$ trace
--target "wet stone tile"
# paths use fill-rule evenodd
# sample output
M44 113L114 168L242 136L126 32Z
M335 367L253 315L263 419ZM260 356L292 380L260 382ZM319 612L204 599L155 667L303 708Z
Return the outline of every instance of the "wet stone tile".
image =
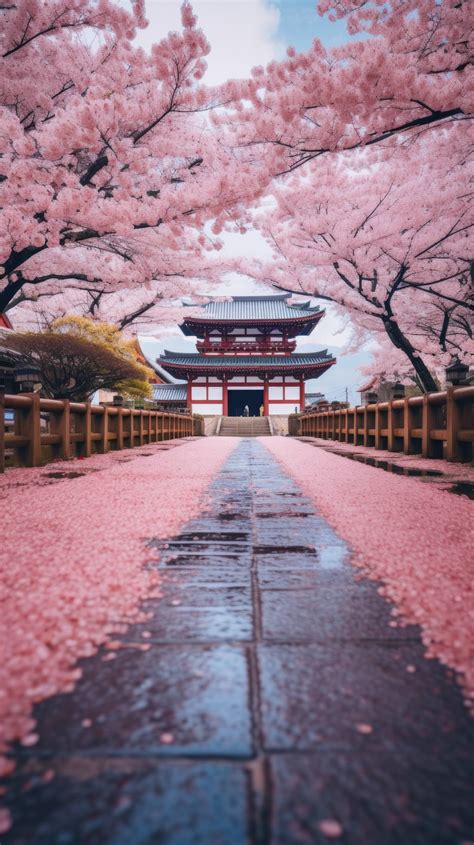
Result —
M77 758L58 758L25 766L15 779L18 783L18 793L14 782L10 800L13 804L14 829L3 841L4 845L159 845L247 845L247 787L245 774L241 765L231 765L221 762L155 761L120 758ZM41 779L47 770L56 772L51 783L44 784ZM16 812L15 805L21 799L22 814ZM29 787L25 792L25 782Z
M258 546L267 546L280 547L284 548L290 546L306 546L315 548L311 530L311 521L306 518L296 518L281 517L273 519L269 518L256 520L255 533L255 541Z
M239 534L249 542L251 538L251 525L250 514L243 513L239 510L234 509L222 509L216 517L206 519L206 531L212 533L223 535ZM196 526L192 524L187 526L189 534L193 535L196 528L198 532L202 531L202 523L197 522Z
M449 754L451 748L467 758L469 742L474 743L474 720L470 720L462 702L460 690L447 680L446 673L438 663L424 659L422 645L411 643L340 643L289 645L261 645L259 652L264 740L266 749L296 749L307 750L328 746L336 748L362 748L369 742L371 748L405 751L417 746L420 754L429 757L442 749ZM368 738L357 731L357 724L370 724L374 730Z
M350 573L349 566L350 554L347 546L341 539L331 537L332 532L328 531L325 537L320 537L320 541L318 545L318 568L322 570L330 570L332 571L341 570L347 567Z
M177 593L184 590L183 584L190 588L199 587L205 587L209 589L236 588L251 588L251 572L241 568L233 570L225 567L215 566L206 566L202 567L192 567L175 570L171 568L160 574L160 587L166 594L174 589Z
M251 547L248 543L232 540L208 541L178 540L167 543L156 541L150 546L150 557L147 562L147 566L159 569L163 568L189 566L232 566L250 568L252 561ZM156 558L152 556L156 553Z
M248 756L251 752L250 714L247 706L248 698L247 666L244 652L240 648L224 645L196 646L190 645L151 646L149 651L141 652L132 647L119 650L111 662L103 662L100 655L84 662L84 674L72 695L59 695L39 705L35 711L41 740L34 750L45 751L92 750L106 752L112 749L125 753L132 750L152 754L206 754ZM163 744L160 736L164 733L174 736L171 744ZM90 727L83 727L83 720L91 720Z
M317 554L316 550L310 548L306 549L303 547L290 550L263 546L254 549L255 559L259 577L263 576L270 571L275 574L275 578L280 579L280 573L289 573L295 570L300 572L310 570L316 574Z
M317 582L312 585L300 585L312 588L290 592L266 590L262 591L263 639L286 642L309 641L316 642L341 639L414 639L419 640L419 629L414 626L395 628L389 625L391 620L389 603L381 601L374 585L368 582L358 583L353 580L328 577L315 572Z
M407 753L334 752L322 751L317 754L285 754L271 759L271 774L273 786L272 825L271 845L327 845L329 839L320 832L319 823L325 819L334 819L341 824L344 833L335 841L352 845L460 845L471 841L474 828L474 804L471 800L472 767L460 766L467 762L448 755L442 759Z
M286 596L286 590L300 589L314 589L317 585L320 576L312 564L306 569L293 568L285 569L283 567L279 569L272 566L271 561L266 565L259 566L257 574L259 586L262 589L282 590Z
M144 604L143 610L154 613L152 619L141 625L132 626L124 638L127 642L140 640L144 631L151 633L150 643L155 639L164 642L204 641L221 640L251 640L253 633L253 614L251 588L247 586L217 583L209 584L208 580L198 586L185 577L179 584L160 584L163 591L162 598ZM226 580L232 582L230 572Z

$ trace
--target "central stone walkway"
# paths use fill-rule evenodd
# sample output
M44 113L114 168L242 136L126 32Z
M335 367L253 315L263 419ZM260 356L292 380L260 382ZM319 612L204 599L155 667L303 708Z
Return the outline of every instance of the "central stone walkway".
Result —
M128 629L122 650L101 653L82 662L83 676L72 694L54 697L35 709L41 740L35 748L17 750L18 767L10 794L14 826L1 845L298 845L327 842L331 830L342 844L367 845L460 845L474 839L474 811L470 793L473 771L474 730L458 689L438 663L424 659L417 628L390 628L390 608L370 582L355 580L347 548L258 440L242 440L212 486L209 508L177 537L166 542L150 540L150 565L161 572L163 597L147 601L145 608L153 614L150 622Z

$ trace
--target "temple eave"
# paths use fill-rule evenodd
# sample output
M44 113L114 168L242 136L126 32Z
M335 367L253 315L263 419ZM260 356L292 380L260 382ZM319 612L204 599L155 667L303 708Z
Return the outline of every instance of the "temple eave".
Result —
M236 361L226 365L207 363L196 363L192 364L160 361L161 365L173 376L190 379L201 376L216 376L224 378L230 378L234 375L251 375L265 377L270 377L274 375L288 375L302 377L306 379L317 378L337 362L335 358L317 363L293 363L285 356L281 363L264 364L260 362L254 365L248 364L240 364Z
M266 319L258 318L253 319L249 318L235 319L192 317L188 317L178 326L184 335L199 337L213 330L225 329L229 327L237 328L242 327L256 328L261 327L274 330L286 330L297 329L297 335L310 333L325 314L324 309L313 314L303 314L285 318Z

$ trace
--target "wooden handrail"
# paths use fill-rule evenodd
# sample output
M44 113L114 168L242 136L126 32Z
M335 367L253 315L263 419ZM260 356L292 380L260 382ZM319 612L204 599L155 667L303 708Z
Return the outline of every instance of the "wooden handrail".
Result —
M6 456L10 465L29 466L38 466L60 458L87 457L96 452L105 453L111 449L131 448L170 439L204 435L203 421L199 416L174 412L126 408L108 405L92 405L88 402L76 402L41 398L36 394L9 395L0 392L0 472L4 472ZM12 421L5 417L5 411L12 411Z
M349 408L306 411L299 417L298 434L377 448L407 454L420 454L424 457L443 458L449 461L470 462L473 458L474 428L474 387L470 386L449 387L446 391Z

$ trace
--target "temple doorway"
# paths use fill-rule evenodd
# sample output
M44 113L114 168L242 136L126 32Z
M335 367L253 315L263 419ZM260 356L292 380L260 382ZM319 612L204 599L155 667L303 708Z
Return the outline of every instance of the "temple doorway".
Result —
M228 416L243 416L244 408L248 404L250 416L255 417L260 415L260 407L264 402L264 390L259 390L232 389L228 388Z

